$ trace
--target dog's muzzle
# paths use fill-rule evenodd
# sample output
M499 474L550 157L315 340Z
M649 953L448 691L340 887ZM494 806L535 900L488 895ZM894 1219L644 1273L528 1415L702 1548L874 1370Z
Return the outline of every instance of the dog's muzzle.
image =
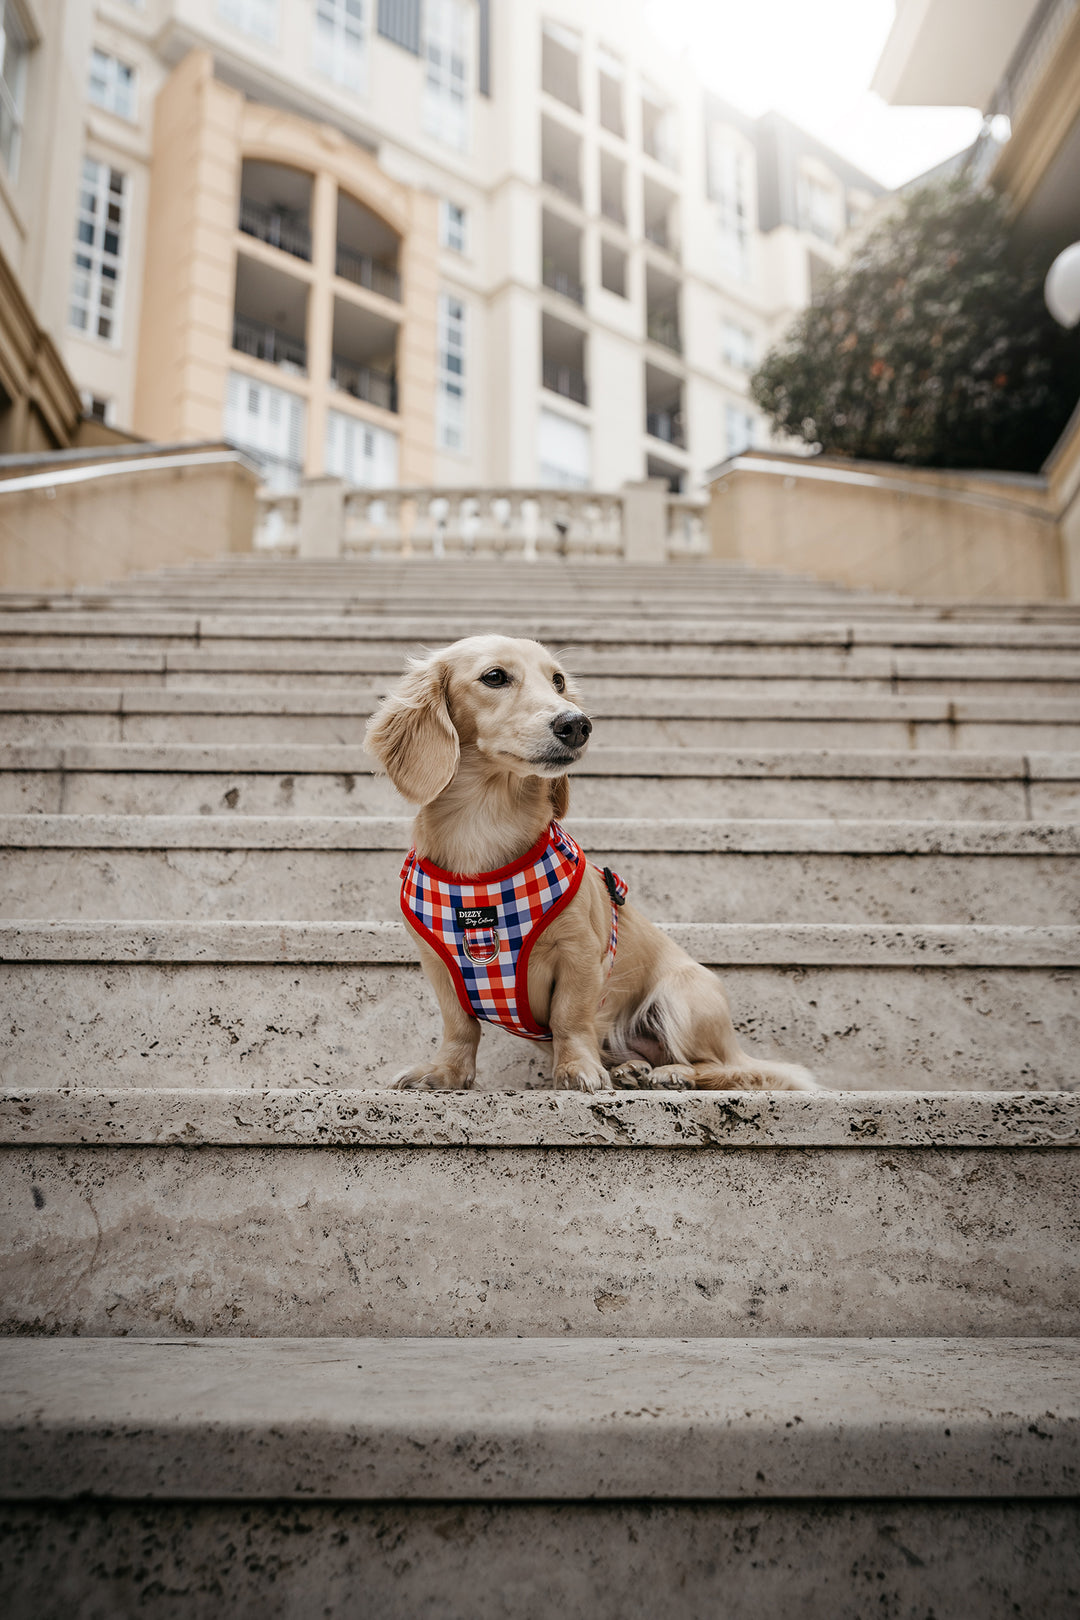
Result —
M591 734L592 724L588 717L576 711L566 711L551 720L551 729L556 739L568 749L574 750L582 748Z

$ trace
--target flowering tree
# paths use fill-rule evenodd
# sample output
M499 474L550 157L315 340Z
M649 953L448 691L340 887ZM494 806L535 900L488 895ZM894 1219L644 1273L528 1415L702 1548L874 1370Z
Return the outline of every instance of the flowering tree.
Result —
M956 180L914 192L872 232L765 360L751 382L753 396L778 429L833 453L932 466L1036 470L1048 454L1080 397L1080 340L1058 328L1044 307L1041 264L1015 244L1003 200Z

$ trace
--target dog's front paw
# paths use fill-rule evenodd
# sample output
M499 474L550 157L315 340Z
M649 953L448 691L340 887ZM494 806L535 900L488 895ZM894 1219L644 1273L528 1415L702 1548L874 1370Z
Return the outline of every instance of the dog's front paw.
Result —
M603 1066L586 1060L561 1064L555 1069L552 1082L556 1090L572 1090L592 1093L613 1088L612 1078Z
M687 1090L695 1088L695 1081L692 1069L684 1065L671 1064L655 1067L651 1070L646 1081L642 1082L643 1087L654 1090L665 1089Z
M651 1089L650 1077L652 1072L651 1065L643 1060L625 1062L611 1069L610 1076L613 1086L618 1089Z
M393 1083L393 1089L469 1089L474 1085L475 1074L464 1071L454 1070L442 1065L425 1065L421 1064L409 1069L395 1079Z

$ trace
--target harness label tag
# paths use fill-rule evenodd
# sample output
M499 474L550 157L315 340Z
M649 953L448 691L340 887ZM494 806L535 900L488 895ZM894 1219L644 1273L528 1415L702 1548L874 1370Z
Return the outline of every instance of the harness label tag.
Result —
M466 929L486 929L495 927L498 922L498 906L483 906L471 908L455 907L455 916L458 927Z

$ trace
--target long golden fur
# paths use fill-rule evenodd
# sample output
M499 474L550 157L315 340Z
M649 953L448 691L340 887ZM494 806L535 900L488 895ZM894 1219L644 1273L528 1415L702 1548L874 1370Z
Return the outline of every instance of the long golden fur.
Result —
M492 871L521 857L569 806L568 768L583 756L588 737L577 747L572 721L585 719L572 679L547 649L533 641L490 635L465 639L410 665L404 679L379 707L368 727L365 744L404 797L420 806L413 830L416 852L444 870L464 874ZM602 966L610 927L610 900L601 875L590 865L575 898L543 932L529 960L528 993L533 1018L553 1032L552 1082L556 1088L595 1091L616 1086L815 1090L813 1078L799 1066L755 1060L740 1050L723 987L713 973L694 961L628 902L620 911L617 964L605 982ZM397 1080L397 1086L458 1089L472 1086L482 1024L463 1010L445 964L417 934L421 962L438 998L444 1025L443 1042L433 1061L413 1067Z

